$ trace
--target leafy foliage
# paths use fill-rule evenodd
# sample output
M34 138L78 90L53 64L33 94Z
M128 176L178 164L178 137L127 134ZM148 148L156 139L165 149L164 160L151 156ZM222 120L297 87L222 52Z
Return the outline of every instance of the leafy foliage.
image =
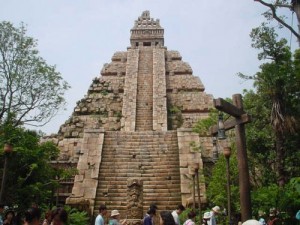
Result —
M51 203L53 189L57 187L58 183L55 179L56 176L62 176L65 174L64 170L59 170L52 167L50 161L54 159L58 156L59 151L56 145L51 142L39 143L40 136L35 132L21 128L16 128L11 125L7 125L4 127L0 127L0 148L3 149L4 143L8 140L13 144L14 150L8 157L8 164L7 177L5 189L5 202L10 205L18 205L21 210L29 207L33 203L38 203L43 208L47 208L47 205ZM0 161L3 162L3 150L0 154Z
M223 154L221 154L219 159L216 163L214 167L212 172L213 176L209 178L209 184L207 190L207 196L210 201L211 205L218 205L224 208L227 208L227 196L226 187L227 183L226 174L226 160ZM237 160L235 148L233 146L232 150L232 154L230 158L230 180L231 190L232 212L239 212L240 207L239 202L238 176Z
M71 208L70 206L66 206L63 208L67 211L68 215L68 225L85 225L89 224L89 217L86 211L80 211L75 208Z
M269 60L260 66L260 71L253 76L249 77L239 73L241 77L254 80L254 85L257 89L256 93L249 93L248 96L256 103L250 107L256 108L256 112L258 112L258 108L262 109L265 116L263 121L259 121L260 125L268 127L269 123L272 126L267 130L272 134L267 140L273 139L273 148L268 148L275 156L271 158L274 160L273 167L275 169L279 185L283 186L286 181L287 171L286 164L288 137L296 136L299 128L300 108L299 100L300 98L300 92L299 88L300 84L299 55L299 50L295 51L294 61L292 55L285 39L278 40L278 36L273 28L267 27L264 23L261 26L252 30L251 35L253 46L261 51L258 55L259 60ZM262 117L256 113L254 116ZM299 149L299 144L297 148Z
M14 27L10 22L0 22L0 124L7 120L16 126L24 124L39 125L47 123L65 103L64 93L70 87L62 78L59 72L57 72L55 66L48 65L44 59L40 57L37 48L37 41L30 37L26 36L26 29L23 24L18 28Z

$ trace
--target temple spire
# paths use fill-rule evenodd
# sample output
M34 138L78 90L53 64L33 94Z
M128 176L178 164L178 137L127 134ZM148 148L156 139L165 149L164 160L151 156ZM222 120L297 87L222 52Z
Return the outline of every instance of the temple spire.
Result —
M135 21L134 26L131 30L131 35L130 40L132 49L133 48L137 48L141 46L153 46L151 47L160 46L164 46L164 29L160 26L160 22L159 19L154 20L154 19L150 17L150 12L148 11L144 11L140 17Z

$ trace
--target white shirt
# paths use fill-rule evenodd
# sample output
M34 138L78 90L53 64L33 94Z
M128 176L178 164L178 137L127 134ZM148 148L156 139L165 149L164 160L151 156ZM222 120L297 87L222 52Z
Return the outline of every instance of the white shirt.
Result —
M96 218L95 223L95 225L104 225L104 220L102 216L102 215L99 214Z
M208 225L216 225L216 221L215 214L212 210L210 213L211 213L211 217L209 221L208 220Z
M180 225L179 215L177 213L175 209L172 213L172 215L174 219L176 225Z

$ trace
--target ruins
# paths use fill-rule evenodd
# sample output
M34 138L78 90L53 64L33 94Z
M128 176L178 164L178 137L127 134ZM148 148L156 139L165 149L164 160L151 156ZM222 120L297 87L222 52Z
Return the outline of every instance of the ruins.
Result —
M213 105L213 96L204 92L204 87L198 76L194 76L192 69L189 64L183 61L179 52L167 49L164 44L164 30L161 26L159 20L151 18L149 11L144 11L140 17L135 21L134 26L131 30L130 45L127 50L114 53L110 62L104 65L100 76L95 78L89 88L86 96L77 102L73 114L60 128L58 134L52 137L59 147L61 152L58 160L53 163L77 168L78 172L74 179L65 182L57 193L61 202L66 199L66 203L80 207L89 209L91 214L97 214L100 203L106 204L109 210L118 209L121 214L121 218L136 219L142 218L151 203L156 203L160 210L174 210L179 203L184 203L192 196L192 183L189 166L196 163L200 166L200 174L206 158L211 158L212 141L210 136L200 136L192 131L192 127L199 119L206 118ZM200 184L201 202L206 203L205 186L202 178Z

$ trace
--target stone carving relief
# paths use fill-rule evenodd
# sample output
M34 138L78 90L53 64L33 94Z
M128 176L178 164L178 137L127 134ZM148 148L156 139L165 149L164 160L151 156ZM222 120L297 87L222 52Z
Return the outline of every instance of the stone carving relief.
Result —
M135 222L140 222L140 221L143 216L143 183L141 179L137 178L129 178L127 181L127 217L130 224L137 224L133 221L129 221L132 220L138 220Z

